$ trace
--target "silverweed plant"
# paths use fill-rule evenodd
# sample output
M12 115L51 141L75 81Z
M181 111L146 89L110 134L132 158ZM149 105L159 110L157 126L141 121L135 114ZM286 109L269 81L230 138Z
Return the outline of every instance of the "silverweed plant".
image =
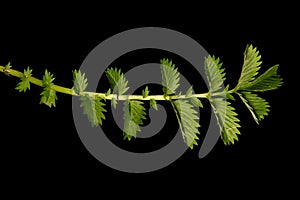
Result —
M199 115L197 107L203 108L202 100L206 99L209 101L218 123L221 137L225 145L233 144L237 141L240 130L238 115L231 102L240 99L250 112L254 120L257 124L269 114L270 106L266 100L259 96L259 93L277 89L283 84L282 79L277 72L279 65L275 65L271 67L264 72L259 74L262 62L260 52L252 45L248 45L244 52L244 58L240 77L236 86L232 88L229 85L223 86L225 78L225 70L219 58L212 56L205 57L204 68L209 87L209 91L205 93L195 94L192 85L185 93L176 91L180 84L180 76L178 69L172 61L168 59L161 59L162 95L152 95L147 85L143 90L141 95L129 95L125 93L129 90L128 81L120 69L114 68L108 68L105 72L111 87L104 93L99 93L86 91L88 80L85 74L78 70L73 70L73 82L74 86L71 88L62 87L54 84L55 76L46 69L42 79L38 79L32 76L33 70L29 67L22 72L13 69L10 63L4 66L0 66L0 71L8 76L14 76L20 79L15 89L21 92L29 91L32 84L42 87L40 103L52 107L56 107L57 93L61 93L76 96L80 99L83 112L88 118L92 126L102 125L106 112L105 105L110 102L115 109L122 100L124 122L123 133L124 139L129 140L136 138L137 132L141 131L140 127L146 119L146 113L145 102L150 104L151 107L157 110L157 101L168 101L172 106L177 118L184 142L192 149L197 143L199 133Z

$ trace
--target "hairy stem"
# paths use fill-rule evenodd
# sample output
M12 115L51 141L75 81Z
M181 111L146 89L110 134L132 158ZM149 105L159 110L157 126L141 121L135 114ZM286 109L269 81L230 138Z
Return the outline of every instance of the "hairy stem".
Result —
M185 99L194 97L199 98L208 98L208 93L195 94L189 95L191 96L186 97L186 95L173 95L169 96L161 95L149 95L145 98L141 95L119 95L113 94L107 95L104 93L89 92L85 91L80 95L84 95L86 94L91 95L95 95L101 98L109 100L115 98L118 100L141 100L148 101L152 99L157 100L168 100ZM68 88L57 85L52 85L51 88L57 92L75 96L78 96L73 89ZM2 72L8 75L20 78L24 77L24 74L21 72L13 69L9 69L7 70L4 66L0 66L0 72ZM29 82L35 85L42 87L44 87L42 82L43 81L34 77L30 76L31 77L28 77Z

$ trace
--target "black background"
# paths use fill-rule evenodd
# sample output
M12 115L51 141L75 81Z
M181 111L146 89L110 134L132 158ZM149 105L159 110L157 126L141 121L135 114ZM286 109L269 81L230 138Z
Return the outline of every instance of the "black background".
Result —
M131 28L150 26L164 27L179 31L195 39L210 53L220 57L226 68L228 83L232 85L236 84L241 69L244 49L250 43L258 47L262 55L263 65L262 71L275 64L280 64L279 72L284 80L284 85L278 90L269 92L265 95L271 106L271 113L257 126L246 109L238 101L235 105L241 120L241 135L238 142L232 146L225 146L220 140L212 151L204 159L199 159L197 154L200 147L188 151L179 159L165 168L151 173L135 174L120 172L110 168L97 161L85 148L78 137L73 120L70 96L59 94L56 108L49 108L39 103L41 89L32 85L31 92L19 93L14 89L17 82L17 78L0 75L0 103L1 162L3 181L8 188L32 188L49 193L67 190L68 186L79 188L88 186L92 192L105 192L107 188L122 189L129 192L140 189L146 194L159 191L172 192L183 192L188 195L193 195L193 190L200 195L203 188L209 188L215 190L224 189L228 195L242 188L255 195L258 191L267 193L280 192L283 187L289 185L298 175L295 171L297 158L295 154L297 150L295 138L299 131L295 127L297 103L292 86L297 84L292 76L297 68L298 63L294 48L298 46L295 29L296 15L293 10L293 6L271 5L264 7L247 5L229 9L213 5L207 6L179 5L180 9L159 5L149 5L145 4L118 12L114 6L99 7L88 4L76 9L71 5L64 7L60 6L41 5L37 8L25 9L21 11L15 11L16 5L2 6L0 41L0 64L5 65L10 61L14 69L21 70L29 66L33 69L34 76L41 78L46 68L56 76L55 84L72 87L72 70L79 68L82 62L91 50L108 37ZM148 61L147 52L137 58L141 61ZM125 61L133 65L132 57ZM205 130L203 130L200 140L205 136ZM110 125L108 120L104 122L106 127ZM167 186L172 186L172 190L165 190ZM176 191L174 186L182 189Z

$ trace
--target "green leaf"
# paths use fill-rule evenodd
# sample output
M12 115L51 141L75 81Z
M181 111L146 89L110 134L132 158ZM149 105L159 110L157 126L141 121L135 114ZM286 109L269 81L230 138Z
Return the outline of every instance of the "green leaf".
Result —
M84 91L85 91L86 87L88 86L88 82L86 76L85 78L85 73L81 73L80 69L78 72L76 69L73 72L73 79L74 89L75 93L79 95Z
M203 105L201 101L199 101L201 100L196 97L192 97L189 99L192 104L196 107L198 107L203 108Z
M229 92L229 85L227 85L224 90L225 91L225 95L226 99L229 99L235 101L235 99L233 95Z
M260 120L264 119L264 116L267 116L269 111L269 105L267 101L259 96L252 92L262 92L276 89L282 85L282 79L277 72L279 65L275 65L266 71L258 77L256 77L260 68L262 62L260 61L261 57L258 50L251 45L249 47L248 45L244 54L244 62L241 75L238 84L234 90L239 96L250 112L256 123L259 124Z
M55 79L51 73L47 71L47 70L46 68L45 73L43 77L42 82L44 87L49 87L53 85L53 82Z
M170 59L170 61L167 59L162 59L161 61L160 59L161 66L160 64L161 68L162 79L163 91L165 96L175 94L176 90L179 86L180 74L179 76L178 68L175 67L175 63L174 65Z
M127 87L128 82L125 77L123 73L122 73L120 69L119 70L116 68L110 68L106 70L106 75L110 83L111 87L111 89L117 93L119 95L121 95L125 93L129 88L130 87Z
M243 88L243 90L256 92L260 92L277 89L279 87L283 84L282 79L278 73L277 75L277 72L279 65L274 65L274 66L270 68L264 73L247 85L247 87Z
M111 105L112 104L114 109L116 109L117 103L118 103L116 98L114 96L111 101Z
M111 93L111 88L109 88L107 92L105 94L106 97L110 95Z
M40 102L40 104L43 103L49 106L50 108L53 104L54 108L56 106L55 101L57 100L56 91L51 88L51 87L53 84L54 79L55 79L51 73L47 71L47 69L46 68L43 78L42 82L44 87L44 89L42 93L40 95L42 96Z
M149 90L147 85L143 91L142 89L142 94L143 98L146 98L149 94L150 91Z
M185 95L186 98L189 98L190 103L194 104L193 105L193 106L198 107L204 108L203 107L203 105L201 101L196 97L191 97L193 94L193 86L190 86Z
M20 92L26 92L27 89L30 90L30 83L28 79L26 78L21 78L21 80L17 85L15 89L19 91Z
M9 63L5 65L4 68L4 73L7 75L9 75L10 71L11 67L12 69L11 62L7 62Z
M225 145L234 144L234 140L238 141L238 137L237 135L241 132L237 129L241 126L238 124L239 120L237 117L237 113L236 113L234 108L231 105L229 101L225 101L225 98L212 98L211 100L211 104L217 120L219 127L220 127L221 137Z
M10 69L12 68L10 61L7 65L6 64L2 70L3 72L6 76L10 76L10 71L11 73Z
M239 95L241 99L251 113L252 116L257 124L259 124L259 121L265 118L263 117L266 116L267 116L269 111L270 111L269 108L270 106L266 100L260 97L256 94L249 92L240 92Z
M34 70L30 69L29 65L26 70L25 68L24 71L24 77L26 78L30 78L28 77L32 76L32 71Z
M156 110L158 110L157 104L156 100L152 99L150 99L150 106L154 108Z
M185 142L192 150L194 145L197 145L197 140L199 139L197 135L197 134L201 134L200 133L198 129L200 127L199 122L198 112L195 110L193 104L189 103L189 101L187 100L177 100L171 102L177 117L178 122L181 130L184 142Z
M83 108L83 112L88 118L91 123L92 127L97 126L98 124L102 125L102 121L106 119L105 118L104 112L106 112L108 111L104 108L105 104L106 103L102 102L102 98L99 97L94 95L90 95L86 94L87 95L80 96L81 103L80 106L81 107Z
M42 96L40 100L40 104L44 103L45 104L50 107L53 106L55 107L56 106L56 102L55 101L57 100L56 91L50 88L51 87L46 87L45 89L44 87L44 91L40 94Z
M247 46L245 51L244 54L244 60L241 75L238 82L237 87L237 89L241 89L241 90L248 87L250 83L254 80L256 75L257 75L260 68L260 66L262 62L260 61L261 57L259 54L259 52L256 47L253 47L252 45L248 45L250 46Z
M143 125L143 120L146 119L146 114L145 109L143 105L144 103L141 101L136 100L132 100L130 101L126 101L124 104L123 110L124 112L124 130L123 128L124 135L124 139L132 140L131 139L132 137L136 138L136 134L139 130L140 132L140 125Z
M222 68L222 63L220 63L220 59L213 56L208 56L205 60L204 67L205 73L208 80L209 85L209 89L211 93L217 92L218 91L222 88L224 80L225 80L225 70L226 69Z
M21 79L20 77L20 81L17 85L15 89L19 91L20 92L26 92L27 89L30 90L30 82L28 78L32 75L32 69L30 69L29 66L26 70L25 68L24 71L23 75L24 75Z
M10 61L9 63L4 66L5 70L8 70L12 68L11 63Z
M185 95L187 98L191 97L193 93L193 86L190 86Z

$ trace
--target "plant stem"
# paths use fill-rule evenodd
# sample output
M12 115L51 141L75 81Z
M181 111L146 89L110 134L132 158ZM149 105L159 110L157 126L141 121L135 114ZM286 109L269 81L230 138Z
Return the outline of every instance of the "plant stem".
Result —
M99 97L104 99L111 100L115 98L118 100L141 100L148 101L152 99L157 100L171 100L182 99L186 99L194 97L199 98L208 98L208 93L195 94L189 95L191 96L186 97L186 95L174 95L170 96L160 95L149 95L145 98L141 95L119 95L119 96L115 94L106 95L105 93L100 93L84 91L81 95L95 95ZM52 85L51 88L57 92L75 96L80 96L72 89L68 88L57 85ZM7 75L22 78L25 76L22 72L12 69L8 69L8 71L4 66L0 66L0 72L2 72L6 74ZM30 76L31 77L28 77L29 82L36 85L40 87L44 87L42 80L38 79L34 77Z
M14 76L19 78L23 78L24 76L25 75L21 72L13 69L6 70L4 66L0 66L0 72L2 72L8 75ZM76 95L76 93L71 89L64 87L56 85L52 85L51 88L56 91L62 93L72 95ZM42 80L38 79L34 77L30 76L31 77L28 77L29 82L38 86L43 87L44 87Z
M149 95L146 97L144 99L142 95L121 95L111 94L107 96L103 93L85 92L84 92L81 94L95 95L101 98L109 100L115 98L118 100L141 100L148 101L152 99L157 100L162 100L166 101L167 100L186 99L194 97L199 98L207 98L208 93L194 94L187 97L184 95L175 95L171 96L157 95Z

